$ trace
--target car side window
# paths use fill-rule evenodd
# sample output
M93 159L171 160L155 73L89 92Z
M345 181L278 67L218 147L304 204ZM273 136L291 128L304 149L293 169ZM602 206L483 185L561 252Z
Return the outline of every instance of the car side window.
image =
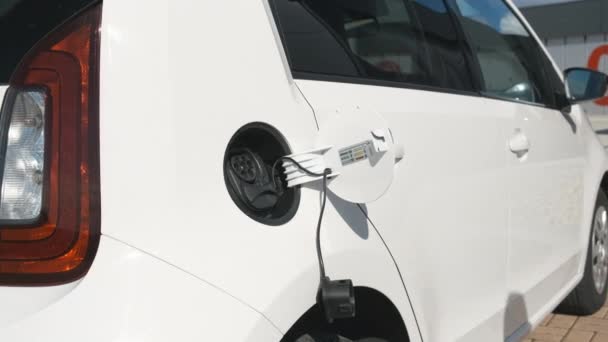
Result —
M542 53L536 41L508 6L502 0L455 0L457 10L466 38L480 69L482 81L481 90L486 95L524 102L548 105L552 105L554 100L553 92L546 78Z
M443 0L274 0L275 12L292 70L301 73L341 76L364 79L391 81L462 90L473 90L472 83L458 37L450 15Z

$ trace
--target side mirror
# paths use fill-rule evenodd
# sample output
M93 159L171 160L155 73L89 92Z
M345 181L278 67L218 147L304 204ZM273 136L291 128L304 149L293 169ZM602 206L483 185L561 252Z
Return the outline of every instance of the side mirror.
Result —
M594 70L583 68L570 68L565 70L565 80L568 93L568 98L571 103L577 103L600 98L605 96L608 88L608 76L601 72Z

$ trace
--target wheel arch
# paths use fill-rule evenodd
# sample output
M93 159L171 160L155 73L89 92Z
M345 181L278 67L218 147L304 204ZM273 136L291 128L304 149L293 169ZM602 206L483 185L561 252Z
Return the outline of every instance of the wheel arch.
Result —
M306 311L285 334L280 342L294 342L299 337L307 333L323 332L336 333L351 339L356 339L368 337L375 337L397 342L410 342L408 331L400 312L391 300L381 292L373 288L360 286L355 288L356 308L356 317L348 320L339 320L331 324L327 323L320 307L316 304Z
M608 169L606 172L605 170L601 180L599 188L601 190L606 194L608 194Z

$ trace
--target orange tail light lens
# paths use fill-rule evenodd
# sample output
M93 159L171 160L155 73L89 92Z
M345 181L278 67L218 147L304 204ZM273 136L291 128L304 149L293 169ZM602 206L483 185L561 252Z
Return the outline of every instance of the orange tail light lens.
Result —
M66 23L39 42L24 58L12 77L0 118L0 169L2 173L2 199L0 205L0 285L48 285L69 282L82 277L89 269L97 250L100 234L99 155L99 32L101 16L101 5L96 5Z

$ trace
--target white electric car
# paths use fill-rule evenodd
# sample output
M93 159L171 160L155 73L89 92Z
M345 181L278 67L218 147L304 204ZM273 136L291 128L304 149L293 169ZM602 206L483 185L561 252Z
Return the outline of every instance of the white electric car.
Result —
M2 104L0 127L0 341L222 341L233 342L426 341L518 341L555 308L566 313L591 314L605 302L608 285L608 159L578 103L604 96L608 77L593 70L571 69L561 74L526 21L509 0L104 0L4 0L0 5L0 97Z

